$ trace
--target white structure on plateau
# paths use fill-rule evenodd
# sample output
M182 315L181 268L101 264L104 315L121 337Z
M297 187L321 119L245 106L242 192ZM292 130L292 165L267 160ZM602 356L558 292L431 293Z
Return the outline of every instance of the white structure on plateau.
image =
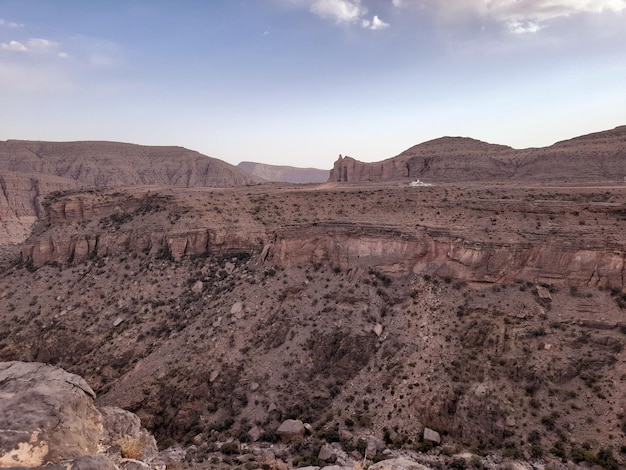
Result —
M409 185L409 186L414 187L428 187L432 186L432 184L423 182L418 179L419 180L412 181Z

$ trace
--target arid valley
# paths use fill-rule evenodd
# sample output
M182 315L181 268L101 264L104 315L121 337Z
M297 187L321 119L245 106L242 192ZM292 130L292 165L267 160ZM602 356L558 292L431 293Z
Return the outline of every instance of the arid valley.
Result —
M268 183L229 165L180 148L151 148L121 144L0 142L1 180L0 360L47 363L82 377L95 393L97 408L118 407L136 414L158 445L147 459L124 451L113 460L120 468L223 469L352 468L390 469L457 468L621 468L626 461L626 280L626 127L622 127L545 148L520 151L466 139L442 138L374 165L341 158L324 184ZM419 177L432 186L410 186Z

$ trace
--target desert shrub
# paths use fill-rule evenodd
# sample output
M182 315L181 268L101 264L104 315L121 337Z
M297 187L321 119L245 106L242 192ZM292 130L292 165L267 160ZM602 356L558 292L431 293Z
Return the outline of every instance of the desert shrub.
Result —
M225 455L235 455L239 454L240 450L239 443L235 442L229 442L231 443L226 443L221 446L220 448L220 452Z
M141 453L142 448L140 439L135 437L127 437L122 440L119 443L121 450L121 454L123 458L139 460Z

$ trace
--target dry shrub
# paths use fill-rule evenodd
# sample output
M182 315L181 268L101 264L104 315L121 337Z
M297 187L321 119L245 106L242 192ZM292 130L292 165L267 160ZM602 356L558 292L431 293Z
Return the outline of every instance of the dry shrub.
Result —
M123 458L133 459L138 460L141 454L142 448L140 439L137 437L126 437L119 442L121 449L121 454Z

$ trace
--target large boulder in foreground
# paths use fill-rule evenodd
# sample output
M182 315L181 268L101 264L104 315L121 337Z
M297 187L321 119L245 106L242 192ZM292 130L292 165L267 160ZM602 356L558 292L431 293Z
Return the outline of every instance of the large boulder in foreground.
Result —
M142 428L139 420L134 414L117 408L106 407L101 411L94 406L95 393L83 379L60 368L40 363L15 362L0 362L0 468L31 468L38 467L80 470L84 469L97 470L116 469L122 467L131 459L139 459L152 464L148 468L156 469L165 467L158 460L156 443L153 437Z
M95 393L82 378L58 368L39 363L5 362L0 364L0 421L2 425L0 432L0 467L16 466L33 467L41 466L46 462L57 462L85 455L96 454L103 428L101 415L94 405Z

